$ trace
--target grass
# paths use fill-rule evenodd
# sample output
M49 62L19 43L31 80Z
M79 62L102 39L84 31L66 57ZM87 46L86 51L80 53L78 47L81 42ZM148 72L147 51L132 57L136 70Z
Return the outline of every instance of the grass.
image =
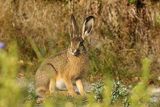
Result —
M93 85L93 92L87 95L87 102L82 98L79 96L75 97L74 99L65 97L61 94L53 97L53 96L47 98L44 104L41 104L45 107L49 107L53 106L58 107L67 106L65 107L72 106L77 106L90 107L94 106L101 107L105 106L112 107L144 107L148 106L150 97L148 94L148 85L150 70L150 65L151 61L147 58L146 58L142 60L142 76L140 82L136 84L133 88L129 89L128 87L124 85L119 82L114 82L112 77L108 72L108 76L106 75L104 76L104 80L98 82ZM0 106L3 107L10 107L8 106L17 107L19 106L24 107L31 107L35 105L35 97L34 90L31 91L33 92L28 93L27 89L23 88L19 85L18 85L16 80L18 71L19 71L19 67L18 60L19 62L18 54L18 50L16 42L14 42L9 45L8 50L0 49L0 88ZM107 68L103 68L104 71ZM31 98L27 97L30 95ZM124 99L122 102L120 100Z

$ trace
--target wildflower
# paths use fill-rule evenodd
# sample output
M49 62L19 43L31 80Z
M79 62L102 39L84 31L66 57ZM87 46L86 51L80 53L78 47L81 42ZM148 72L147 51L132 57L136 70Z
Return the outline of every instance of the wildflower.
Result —
M6 45L2 42L0 42L0 49L4 48L5 46Z

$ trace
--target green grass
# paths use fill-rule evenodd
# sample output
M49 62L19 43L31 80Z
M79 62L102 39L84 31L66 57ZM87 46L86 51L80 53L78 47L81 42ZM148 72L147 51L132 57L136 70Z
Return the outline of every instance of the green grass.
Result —
M142 62L142 76L140 82L131 89L129 93L128 88L128 87L124 85L119 82L114 82L112 77L111 74L105 75L103 80L96 83L93 87L94 87L93 92L87 95L87 102L82 98L79 96L75 97L74 99L72 98L65 97L61 95L47 98L44 104L41 104L45 107L72 107L76 106L81 107L79 106L88 107L94 107L92 106L99 107L105 107L103 106L112 107L147 107L149 103L149 99L150 97L147 93L149 76L150 66L151 61L149 59L145 58ZM26 89L21 88L18 84L16 80L18 71L19 71L19 67L18 60L19 62L18 53L18 49L15 41L9 45L8 50L0 49L0 102L0 106L3 107L11 107L9 106L16 107L20 107L18 106L25 107L31 107L35 105L35 96L34 92L28 93ZM102 68L100 69L104 70L108 70L108 68L101 66ZM32 98L28 98L29 94Z

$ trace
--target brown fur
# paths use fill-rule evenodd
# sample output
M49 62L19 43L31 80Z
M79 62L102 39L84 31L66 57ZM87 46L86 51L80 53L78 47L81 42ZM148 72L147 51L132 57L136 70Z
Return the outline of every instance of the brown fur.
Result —
M68 94L72 96L75 96L76 94L74 90L72 82L75 81L76 81L76 85L79 91L80 95L84 96L85 94L85 93L81 79L83 78L87 71L89 63L89 60L87 52L84 45L83 46L84 37L83 39L81 34L81 36L76 36L79 35L77 32L78 28L74 16L72 16L72 25L75 36L73 35L72 39L71 40L71 44L68 50L62 52L56 56L52 56L45 60L38 69L35 76L36 93L38 97L37 101L38 103L42 101L49 93L49 95L55 92L56 84L56 82L63 81L68 91ZM89 35L87 34L88 32L90 33L92 27L93 21L93 17L90 16L84 23L83 28L83 33ZM87 26L87 28L84 27ZM86 30L90 29L89 30L89 31ZM85 35L82 36L85 37Z

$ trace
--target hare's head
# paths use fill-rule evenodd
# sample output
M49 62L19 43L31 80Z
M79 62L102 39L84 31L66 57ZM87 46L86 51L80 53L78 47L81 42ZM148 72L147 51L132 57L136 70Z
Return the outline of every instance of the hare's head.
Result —
M81 34L79 31L79 29L74 16L72 14L71 19L72 28L71 37L71 43L69 49L69 53L75 56L79 56L81 53L85 51L85 47L83 43L84 43L84 39L91 34L91 32L93 28L94 21L94 17L92 16L88 16L83 23L82 30Z

